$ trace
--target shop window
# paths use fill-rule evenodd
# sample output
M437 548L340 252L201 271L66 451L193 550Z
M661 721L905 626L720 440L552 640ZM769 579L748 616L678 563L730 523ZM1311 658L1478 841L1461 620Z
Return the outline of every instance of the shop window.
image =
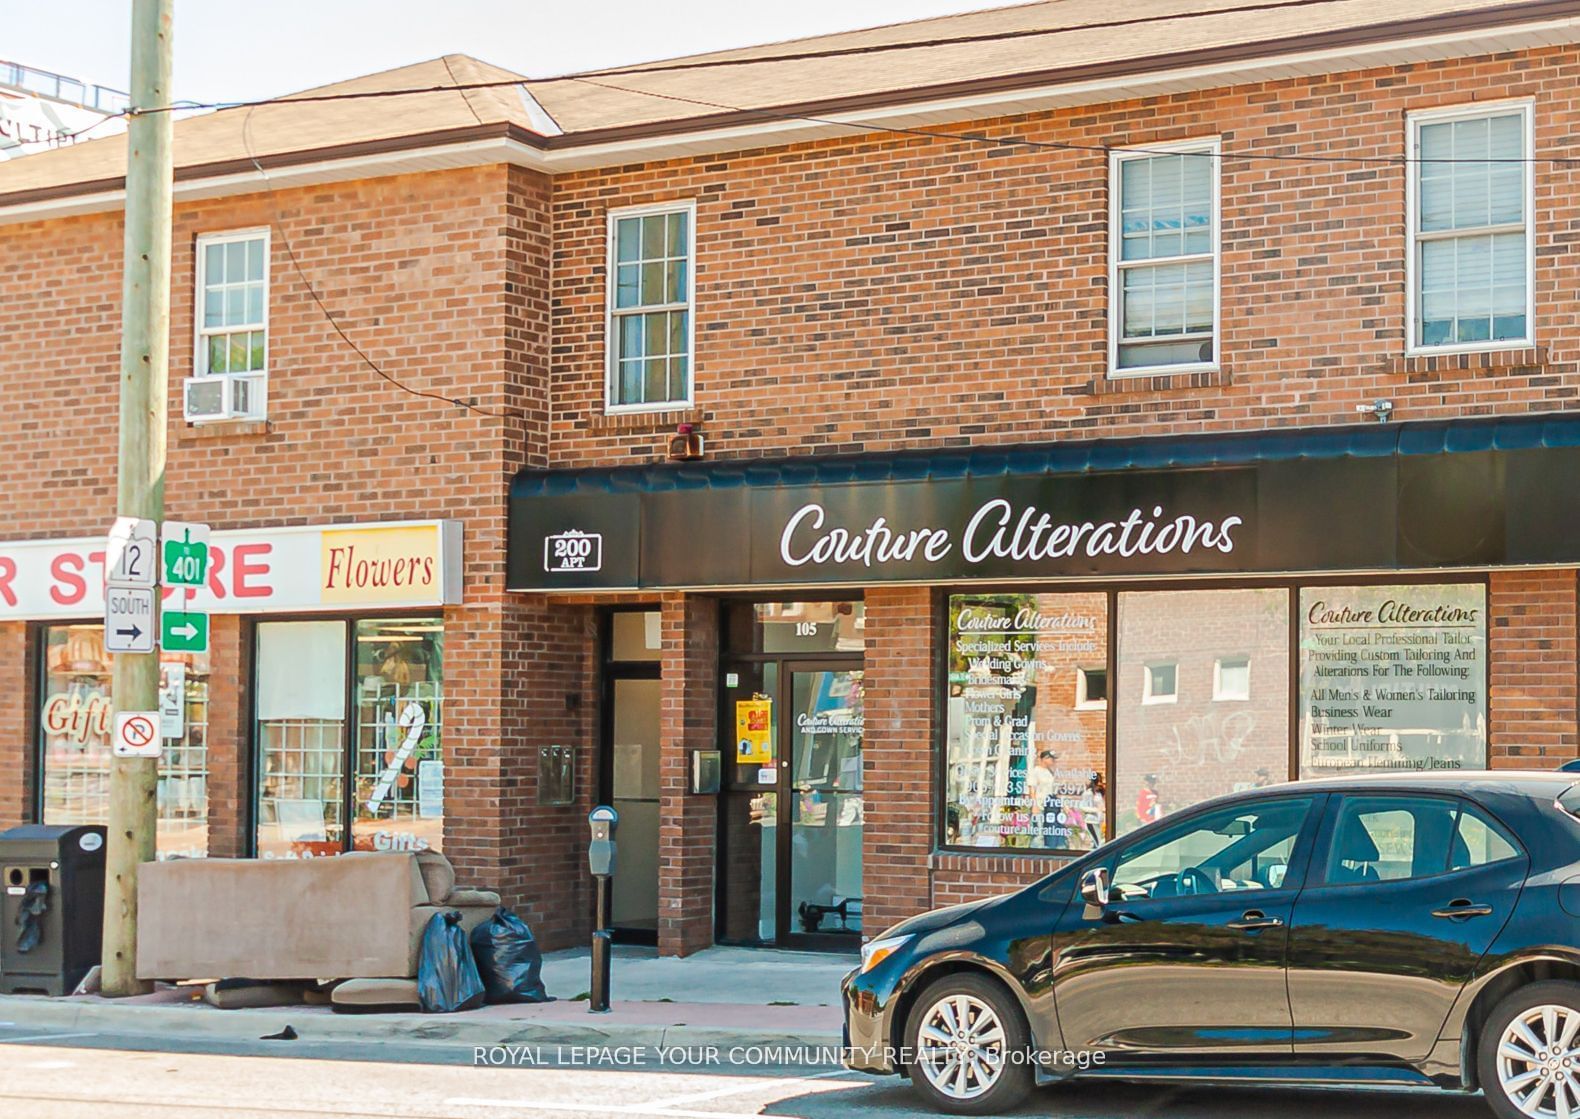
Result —
M691 369L693 337L692 313L694 282L691 244L696 208L689 202L613 212L609 217L609 315L607 409L612 412L652 410L689 405L692 400Z
M1100 594L967 594L950 596L946 730L946 804L943 828L945 844L974 847L1086 850L1106 839L1106 712L1091 690L1107 673L1082 668L1105 658L1108 642L1107 596Z
M1244 656L1219 657L1214 663L1213 688L1213 697L1215 701L1247 701L1250 697L1250 659Z
M1392 770L1483 769L1487 761L1486 632L1486 587L1482 584L1420 584L1305 588L1300 591L1300 776L1309 777Z
M1108 691L1107 668L1077 668L1075 708L1083 710L1106 708Z
M1210 797L1286 779L1289 769L1289 591L1285 589L1229 589L1121 593L1118 597L1116 648L1119 689L1113 700L1116 742L1115 815L1118 834ZM1212 684L1220 663L1256 662L1263 684L1247 700L1227 707L1213 702Z
M1172 372L1215 368L1218 309L1217 246L1218 143L1215 139L1140 152L1114 152L1110 180L1113 199L1110 291L1116 293L1118 305L1110 309L1110 371L1117 375L1166 369Z
M184 412L188 422L234 419L258 419L266 415L269 235L265 229L199 236L196 248L196 346L193 376L186 381Z
M1143 703L1151 704L1172 703L1177 701L1178 665L1173 663L1159 663L1145 666L1143 681Z
M258 855L269 859L335 855L345 850L418 850L442 847L444 785L442 661L442 620L435 618L266 623L257 625Z
M113 718L112 657L104 652L102 624L52 625L42 629L42 684L39 733L44 824L106 824L108 813ZM207 717L208 661L204 655L166 654L161 659L161 700L163 745L157 788L157 856L201 857L207 854Z
M1413 159L1409 165L1412 217L1408 255L1412 274L1410 342L1411 349L1484 349L1532 345L1532 236L1531 107L1527 104L1490 109L1484 106L1423 112L1410 116Z

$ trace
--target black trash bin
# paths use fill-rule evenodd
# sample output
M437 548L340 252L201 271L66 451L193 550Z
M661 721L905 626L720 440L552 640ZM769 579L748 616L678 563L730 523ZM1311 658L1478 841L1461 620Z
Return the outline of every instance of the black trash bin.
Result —
M22 825L0 833L0 947L0 993L37 992L58 996L71 993L90 969L100 962L105 878L105 828L97 826Z

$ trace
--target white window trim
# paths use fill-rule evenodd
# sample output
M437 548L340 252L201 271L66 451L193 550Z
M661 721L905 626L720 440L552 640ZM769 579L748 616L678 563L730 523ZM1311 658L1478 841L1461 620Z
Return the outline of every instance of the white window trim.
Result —
M1526 98L1441 107L1406 113L1405 150L1408 154L1405 207L1406 223L1405 273L1406 277L1405 356L1414 356L1488 352L1529 348L1535 345L1535 248L1534 99ZM1526 261L1526 337L1520 339L1427 346L1418 344L1418 237L1417 233L1419 182L1419 125L1504 114L1517 109L1523 116L1525 158L1524 164Z
M1074 710L1099 710L1104 709L1108 706L1106 697L1101 699L1087 699L1086 689L1087 674L1091 672L1106 672L1106 667L1093 667L1089 668L1077 667L1076 672L1076 680Z
M635 206L612 208L606 212L606 277L604 338L605 360L604 411L610 415L680 411L694 407L697 369L695 339L696 311L697 242L696 199L688 198ZM685 398L655 403L613 404L618 373L618 356L614 325L617 281L617 226L620 219L684 211L688 216L688 238L686 310L687 390ZM681 309L672 304L652 307L653 311Z
M1115 149L1110 152L1108 187L1109 198L1108 293L1107 303L1108 335L1107 375L1110 379L1219 371L1221 366L1223 341L1221 328L1222 288L1221 188L1222 177L1221 137L1215 135L1179 141L1140 145L1133 149ZM1123 163L1130 160L1187 151L1211 151L1213 163L1210 236L1213 271L1213 360L1208 362L1177 363L1120 369L1117 361L1122 331L1122 298L1120 285L1122 237L1122 216L1120 170ZM1187 262L1205 260L1208 254L1192 254L1187 256L1133 263L1159 263L1165 260Z
M267 418L268 411L269 356L271 343L270 329L271 277L271 229L265 226L198 234L195 241L194 256L193 326L194 338L191 380L220 381L234 377L244 377L252 381L258 402L254 411L244 416L224 417L194 417L185 414L185 394L183 390L183 418L190 424L253 422ZM261 325L264 335L264 363L262 369L243 374L211 374L202 372L207 338L203 325L206 270L206 248L212 245L259 239L263 242L263 272L264 294Z
M1161 661L1162 662L1146 662L1143 667L1143 686L1142 705L1172 704L1178 702L1179 684L1179 662ZM1174 669L1175 690L1171 693L1156 696L1152 691L1152 669L1171 665Z
M1214 659L1213 680L1213 702L1249 702L1249 698L1251 658L1247 655L1240 655L1228 657L1219 657ZM1227 695L1222 692L1222 668L1225 660L1243 662L1246 670L1247 689L1245 695Z

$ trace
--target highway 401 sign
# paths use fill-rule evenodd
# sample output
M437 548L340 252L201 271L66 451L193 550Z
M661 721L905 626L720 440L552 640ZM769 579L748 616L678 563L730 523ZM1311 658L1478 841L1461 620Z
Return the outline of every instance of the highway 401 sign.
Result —
M167 521L162 526L161 539L162 581L165 586L202 586L208 574L210 528L207 524Z
M206 613L181 611L165 609L160 614L161 632L160 646L167 652L207 653L209 646L210 616Z

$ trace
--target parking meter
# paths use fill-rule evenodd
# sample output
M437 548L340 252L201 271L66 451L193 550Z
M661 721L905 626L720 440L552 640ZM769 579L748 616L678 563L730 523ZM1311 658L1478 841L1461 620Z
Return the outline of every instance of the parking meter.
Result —
M596 905L595 922L591 950L591 979L589 995L589 1012L600 1013L609 1011L609 993L611 970L611 933L609 929L612 885L616 856L615 834L618 824L618 814L611 806L599 805L590 812L588 822L591 835L588 852L589 869L595 880Z
M593 809L588 818L591 837L588 854L590 872L596 877L610 877L614 874L616 849L614 836L618 823L618 813L611 807L601 805Z

